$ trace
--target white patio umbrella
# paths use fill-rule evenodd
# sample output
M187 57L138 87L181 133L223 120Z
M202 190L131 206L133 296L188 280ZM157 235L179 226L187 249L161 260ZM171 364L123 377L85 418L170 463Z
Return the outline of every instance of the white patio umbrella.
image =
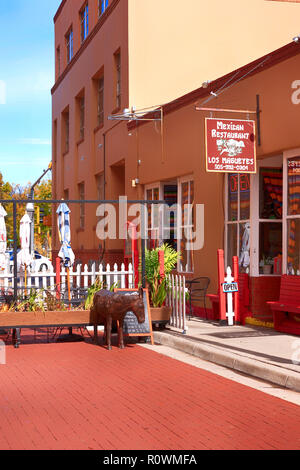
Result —
M60 251L58 255L63 261L63 263L66 268L70 268L74 264L75 256L71 247L71 242L70 219L70 210L66 204L62 203L57 210L58 218L57 220L58 224L58 228L59 238L62 245Z
M0 270L5 270L7 261L6 260L6 256L5 256L7 245L7 232L5 222L5 218L7 215L7 213L1 204L0 205Z
M70 219L70 210L66 203L61 203L57 210L58 218L57 220L58 224L58 228L59 238L62 245L58 255L63 261L63 263L67 270L68 293L69 301L71 300L70 287L70 283L69 268L73 265L75 260L75 256L71 247L71 242Z
M30 253L30 236L31 220L27 212L26 212L20 222L20 233L19 231L20 237L21 249L17 256L18 260L18 264L24 269L25 275L25 294L26 296L27 276L27 268L31 265L32 261L32 257Z

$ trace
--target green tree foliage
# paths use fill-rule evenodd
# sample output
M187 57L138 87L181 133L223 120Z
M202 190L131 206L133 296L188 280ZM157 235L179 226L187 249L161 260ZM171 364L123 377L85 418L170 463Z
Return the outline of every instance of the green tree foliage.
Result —
M18 184L11 184L3 180L3 176L0 171L0 199L5 200L22 200L24 201L29 198L30 194L31 183L28 183L25 187ZM46 227L43 223L42 218L40 221L40 233L38 233L38 228L35 222L35 245L38 250L45 252L46 248L48 248L49 240L49 232L52 227ZM5 203L3 205L7 213L6 221L8 248L12 248L13 244L13 204ZM35 199L51 199L52 195L52 191L51 180L45 180L35 187L34 195ZM17 225L18 247L19 245L19 229L20 221L26 210L26 204L17 204ZM51 215L51 204L45 204L47 203L39 205L43 215L47 216ZM35 212L37 212L37 205L35 205Z

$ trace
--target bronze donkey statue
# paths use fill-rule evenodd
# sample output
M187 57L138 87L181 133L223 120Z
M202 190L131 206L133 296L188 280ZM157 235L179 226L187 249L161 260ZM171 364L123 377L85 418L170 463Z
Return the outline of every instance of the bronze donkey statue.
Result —
M95 338L97 338L97 325L105 325L104 336L104 344L107 344L108 350L112 350L111 343L111 335L112 321L119 321L119 345L120 349L124 349L123 328L123 323L127 312L133 312L137 318L139 323L145 323L145 314L143 298L143 289L140 289L139 294L125 294L121 292L115 292L115 293L105 290L100 290L94 295L93 304L91 310L91 319L94 324Z

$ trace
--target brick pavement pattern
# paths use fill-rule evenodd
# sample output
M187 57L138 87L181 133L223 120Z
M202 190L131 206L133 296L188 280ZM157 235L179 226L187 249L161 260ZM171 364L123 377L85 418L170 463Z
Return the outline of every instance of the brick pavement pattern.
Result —
M73 343L45 343L41 334L35 342L24 330L20 349L15 349L9 343L6 349L7 365L0 365L0 450L36 449L53 450L67 449L126 450L262 449L300 449L300 407L205 371L169 358L131 343L122 351L115 346L110 352L100 346L94 345L88 337L85 342Z

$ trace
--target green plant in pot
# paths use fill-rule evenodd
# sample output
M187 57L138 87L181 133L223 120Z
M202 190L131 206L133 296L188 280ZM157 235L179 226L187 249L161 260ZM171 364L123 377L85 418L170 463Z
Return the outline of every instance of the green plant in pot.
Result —
M162 246L151 250L146 250L145 256L146 278L147 284L150 292L151 312L151 318L153 323L166 323L169 321L171 313L171 307L166 307L165 303L169 289L167 277L176 266L180 255L174 248L167 244L163 244ZM164 275L161 274L161 270L159 253L160 251L164 253Z

